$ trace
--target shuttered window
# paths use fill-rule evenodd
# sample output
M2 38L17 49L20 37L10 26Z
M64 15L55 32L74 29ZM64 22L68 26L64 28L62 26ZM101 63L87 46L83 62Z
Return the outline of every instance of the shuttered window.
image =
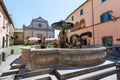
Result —
M83 9L80 10L80 15L83 15Z
M101 23L104 22L111 20L111 17L110 12L107 12L103 14L100 16L100 19Z
M107 0L101 0L102 3L106 1Z
M73 22L74 20L74 16L73 15L71 19L72 19Z

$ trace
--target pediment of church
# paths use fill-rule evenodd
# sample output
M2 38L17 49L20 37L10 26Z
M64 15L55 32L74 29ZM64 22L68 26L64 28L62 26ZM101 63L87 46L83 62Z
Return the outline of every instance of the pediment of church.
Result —
M34 21L45 22L46 20L41 17L39 17L35 19L32 20Z
M44 19L41 17L37 17L39 18L32 19L31 24L28 26L23 26L27 28L42 29L44 29L55 30L53 28L49 27L48 22Z

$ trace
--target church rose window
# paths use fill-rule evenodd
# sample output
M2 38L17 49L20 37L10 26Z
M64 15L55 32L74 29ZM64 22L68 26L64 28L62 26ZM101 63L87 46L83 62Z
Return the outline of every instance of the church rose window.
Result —
M42 24L38 24L38 27L42 27Z

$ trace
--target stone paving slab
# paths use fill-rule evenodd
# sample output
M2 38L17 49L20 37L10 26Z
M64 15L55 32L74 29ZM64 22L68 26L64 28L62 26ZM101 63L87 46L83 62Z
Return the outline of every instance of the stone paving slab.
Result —
M6 72L3 72L1 76L6 76L14 74L17 74L19 71L19 69L12 69L14 70L10 70Z
M50 79L52 80L56 80L58 79L54 76L49 74L44 74L46 75L36 76L27 78L21 79L19 80L33 80L40 79L48 77L52 78Z
M61 76L62 75L63 75L76 72L78 71L85 70L91 68L97 67L109 64L114 63L111 61L106 60L105 62L99 65L87 67L86 68L82 68L76 67L76 69L74 68L69 69L71 68L66 69L68 68L64 69L59 69L57 70ZM79 76L77 76L72 78L66 79L69 80L79 80L86 77L94 75L103 73L109 71L116 69L116 67L110 67L112 68L108 68L98 71L97 71L90 73ZM116 74L109 76L105 78L99 80L117 80L117 78Z
M80 80L86 77L91 76L98 74L99 74L112 70L116 69L116 67L112 67L112 68L105 69L98 71L86 74L79 76L68 79L66 80ZM106 78L100 79L101 80L117 80L116 74L111 76L110 76Z
M11 75L2 77L0 77L0 80L14 80L15 74Z
M84 70L89 68L92 68L92 67L102 66L102 65L110 64L115 62L110 61L107 60L105 62L99 65L96 65L96 66L87 66L87 67L84 67L84 66L83 67L75 67L73 68L73 67L68 67L63 69L59 69L57 70L61 75L68 74L68 73L76 72L76 71ZM84 67L84 68L83 67Z

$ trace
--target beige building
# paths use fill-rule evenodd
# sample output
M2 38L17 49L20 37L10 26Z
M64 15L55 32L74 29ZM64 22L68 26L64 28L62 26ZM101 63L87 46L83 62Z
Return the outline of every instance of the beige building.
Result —
M14 38L15 36L14 40L14 44L17 45L25 43L24 42L24 38L23 29L15 29L14 34Z
M45 38L49 38L49 37L53 38L54 36L54 29L48 25L48 22L44 19L40 17L39 17L35 19L32 19L31 24L28 26L23 25L24 37L25 40L27 37L40 37L40 39L43 35Z
M9 46L9 44L13 42L14 31L14 27L13 22L9 14L8 13L8 12L3 1L4 0L0 0L0 48L4 48L8 46Z

